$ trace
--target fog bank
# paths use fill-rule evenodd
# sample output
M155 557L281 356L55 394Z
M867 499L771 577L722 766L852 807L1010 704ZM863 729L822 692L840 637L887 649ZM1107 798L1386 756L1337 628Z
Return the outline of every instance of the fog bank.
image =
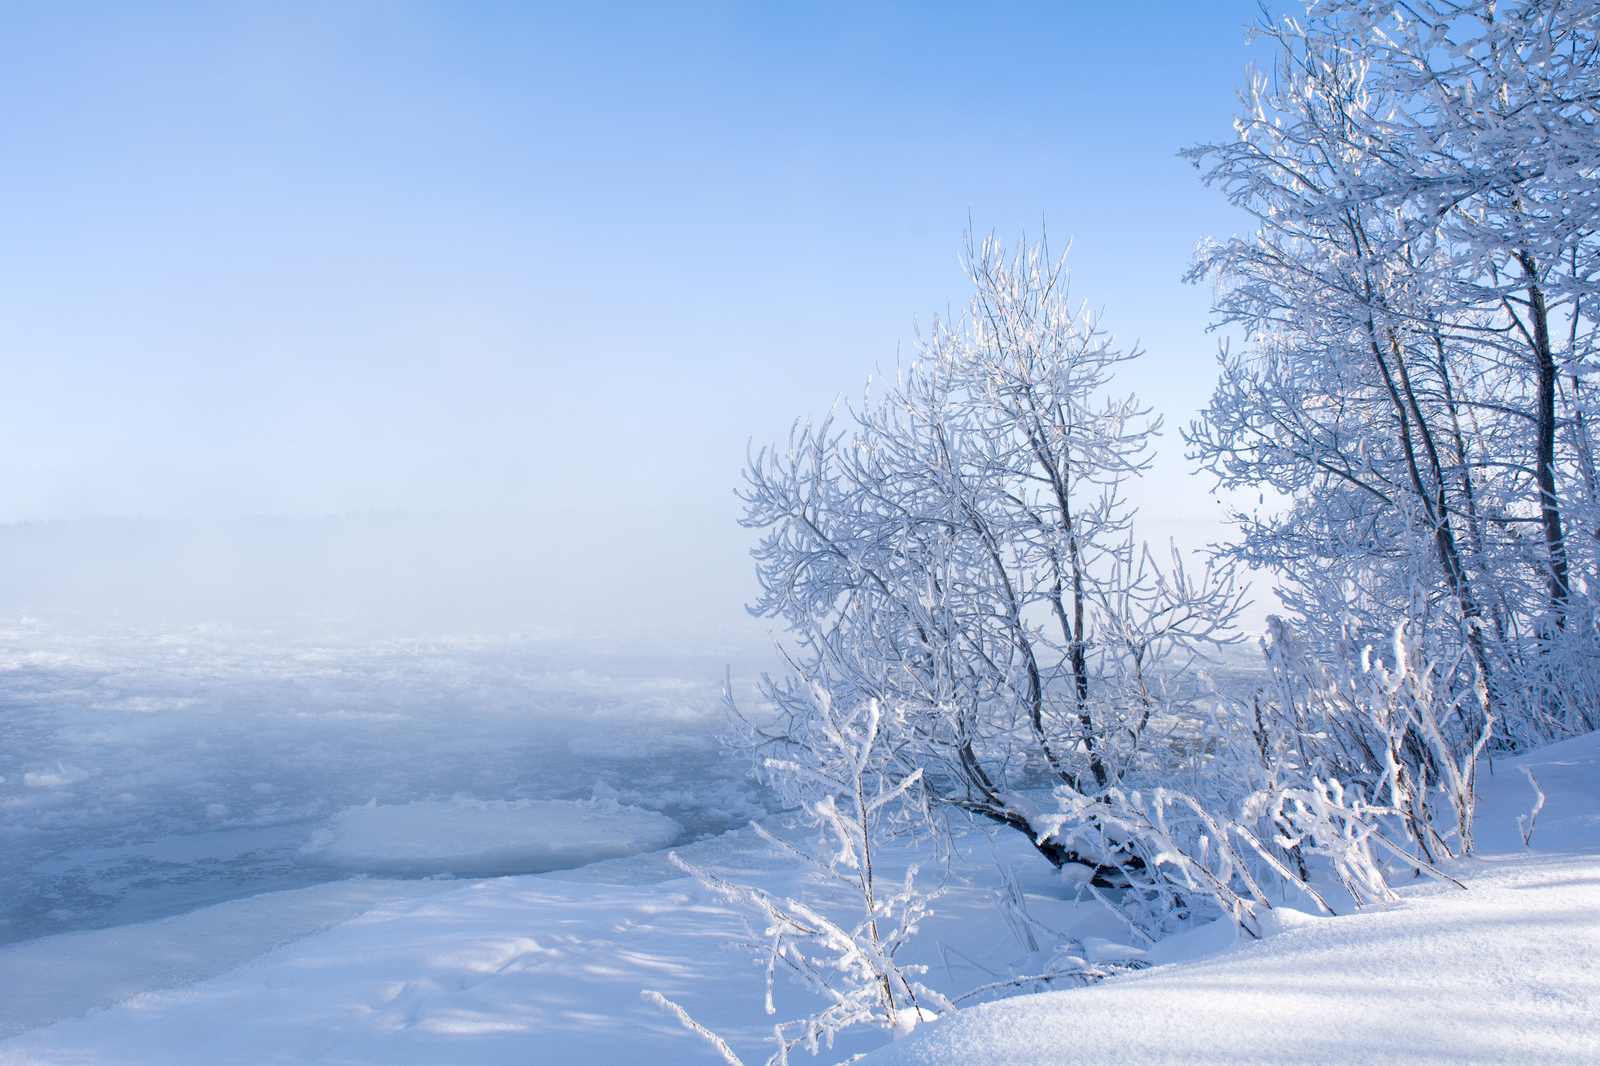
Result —
M287 518L266 516L204 519L112 518L22 522L0 526L0 613L251 621L293 617L404 631L471 632L532 628L572 635L677 641L761 632L741 606L755 591L747 550L751 538L730 519L721 537L701 516L659 509L648 517L590 507L583 511L510 514L374 513Z

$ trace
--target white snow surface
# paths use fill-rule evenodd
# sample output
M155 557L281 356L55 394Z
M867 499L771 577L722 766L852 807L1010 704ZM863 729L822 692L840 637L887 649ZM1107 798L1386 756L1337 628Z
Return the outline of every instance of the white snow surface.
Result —
M488 876L561 870L663 848L679 840L683 826L659 813L619 804L614 798L588 801L417 801L400 805L378 805L375 801L339 812L298 853L303 861L356 870L417 874L451 873L464 876Z
M460 888L455 881L423 879L401 880L354 878L348 880L234 900L177 916L109 929L58 934L0 948L0 1035L10 1035L73 1017L79 1017L148 991L190 983L233 970L283 944L357 916L378 903L434 895Z
M1261 942L1235 945L1218 957L1130 974L1090 988L1030 995L976 1006L863 1060L865 1064L1083 1064L1502 1063L1593 1063L1600 1054L1600 864L1585 856L1493 858L1475 864L1468 894L1431 886L1393 909L1328 919L1279 910Z
M750 1066L766 1061L771 1024L822 1006L779 979L776 1018L762 1012L763 976L752 953L725 945L748 936L738 914L652 851L554 873L461 880L346 880L231 900L160 920L41 936L0 948L0 1034L0 1066L276 1063L380 1064L631 1063L714 1066L716 1052L638 996L656 988L726 1039ZM1230 926L1204 925L1143 950L1148 968L1097 985L973 1005L893 1043L879 1031L849 1034L816 1061L833 1064L865 1051L869 1063L1229 1063L1596 1062L1600 1054L1600 736L1567 741L1480 772L1479 857L1450 865L1466 892L1423 878L1403 885L1399 904L1326 919L1277 908L1263 940L1240 942ZM1080 902L1018 834L972 830L905 961L929 965L923 981L953 996L1017 973L1038 973L1043 954L1020 943L995 913L996 861L1015 869L1031 916L1105 960L1135 957L1126 928L1098 903ZM619 711L550 731L565 753L538 766L597 755L613 735L631 773L605 775L572 810L679 809L673 790L705 796L708 773L723 774L686 724L705 718L659 714L636 727ZM287 856L313 835L393 809L415 829L445 811L533 811L550 799L509 790L497 798L381 797L371 808L324 805L307 817L229 831L293 835L273 847ZM845 904L744 829L678 846L678 854L723 876L827 907ZM23 795L79 796L52 807L92 814L111 788L109 762L80 755L88 744L62 732L63 758L20 768L55 783L14 783ZM297 701L285 694L218 723L231 745L215 764L244 781L260 778L246 751L279 736ZM441 740L485 715L431 719L410 699L402 703L408 743ZM118 715L152 713L131 703L93 724L127 730L133 757L181 772ZM1535 797L1518 764L1529 767L1547 796L1528 849L1515 826ZM177 684L145 684L118 674L119 700L176 699ZM92 681L61 677L55 704L105 702ZM656 763L633 752L655 729L685 737ZM373 678L376 654L366 651L334 654L334 670ZM921 853L909 847L880 854L879 873L896 881ZM226 703L214 685L199 706L158 711L194 726L200 709ZM463 679L473 661L459 647L429 661ZM51 827L40 806L21 806L24 841ZM311 751L337 770L336 734L320 733ZM312 706L361 704L344 694L309 700ZM490 722L474 749L488 754L497 735ZM394 835L368 858L395 857ZM387 750L381 766L398 770L400 750ZM659 783L642 797L635 784L649 774ZM277 796L303 801L283 777ZM625 681L624 694L663 683ZM505 671L505 692L525 683ZM344 759L373 782L386 778Z
M1518 1063L1595 1063L1600 1059L1600 736L1590 734L1496 765L1496 774L1480 778L1479 858L1452 865L1466 892L1433 882L1406 890L1401 904L1330 919L1277 909L1261 941L1233 944L1213 957L1128 974L1089 988L1016 997L963 1010L863 1059L861 1066L1075 1064ZM1528 765L1547 797L1526 850L1514 820L1533 806L1534 794L1516 765Z

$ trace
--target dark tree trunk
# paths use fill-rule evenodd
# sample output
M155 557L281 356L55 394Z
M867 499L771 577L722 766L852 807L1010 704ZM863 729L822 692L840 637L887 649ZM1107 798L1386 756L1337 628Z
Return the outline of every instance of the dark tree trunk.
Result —
M1570 593L1569 575L1559 506L1556 491L1554 468L1556 370L1551 349L1547 309L1542 289L1537 283L1536 263L1531 254L1525 251L1517 255L1528 280L1538 390L1536 414L1537 435L1536 448L1536 480L1540 497L1541 516L1547 556L1549 600L1558 627L1564 627Z

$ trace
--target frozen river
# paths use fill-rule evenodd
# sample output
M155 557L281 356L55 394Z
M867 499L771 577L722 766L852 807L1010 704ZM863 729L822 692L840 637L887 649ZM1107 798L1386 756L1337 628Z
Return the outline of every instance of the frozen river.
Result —
M760 809L741 763L718 750L721 681L726 663L745 687L768 662L758 639L694 636L691 651L673 651L621 637L585 638L547 632L418 637L367 634L336 624L254 625L13 619L0 633L0 944L175 915L228 899L348 878L352 871L312 863L299 854L322 825L352 807L455 800L497 803L611 797L662 813L681 823L685 842L742 824Z

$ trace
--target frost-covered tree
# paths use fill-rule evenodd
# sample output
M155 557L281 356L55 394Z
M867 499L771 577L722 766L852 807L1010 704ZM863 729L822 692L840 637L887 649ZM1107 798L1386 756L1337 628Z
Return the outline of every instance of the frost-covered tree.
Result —
M1092 792L1114 783L1121 749L1137 742L1149 721L1163 657L1177 648L1222 639L1240 600L1228 573L1165 573L1130 540L1121 486L1145 467L1148 443L1160 424L1134 398L1110 395L1112 370L1138 353L1120 351L1082 306L1070 302L1065 269L1040 243L1008 254L992 238L968 249L967 270L975 295L959 322L935 322L913 361L837 429L835 416L796 427L786 450L764 450L748 464L745 524L766 531L754 554L763 593L751 611L784 621L799 646L797 673L848 699L877 699L900 710L906 723L894 742L905 773L922 772L935 799L1019 829L1056 865L1086 860L1038 831L1038 809L1017 791L1022 785L1067 782ZM766 685L781 714L770 743L793 744L812 711L811 695L796 681Z
M1594 5L1573 3L1391 4L1330 0L1262 32L1280 48L1276 69L1246 87L1236 140L1188 152L1260 225L1254 236L1202 247L1192 276L1215 280L1220 320L1242 328L1248 348L1225 356L1221 381L1206 414L1186 435L1194 455L1228 487L1272 486L1291 501L1279 516L1238 516L1243 535L1232 554L1280 574L1285 598L1326 647L1375 639L1415 611L1453 626L1466 653L1448 686L1476 696L1478 721L1499 720L1499 745L1519 747L1600 725L1595 598L1599 585L1592 445L1593 398L1583 378L1595 369L1596 19Z
M1275 887L1304 889L1320 905L1388 899L1387 874L1424 868L1472 850L1475 763L1489 744L1516 750L1600 725L1600 552L1593 452L1597 201L1600 8L1591 3L1326 0L1260 32L1279 48L1277 66L1244 89L1236 139L1187 152L1259 224L1253 236L1201 245L1192 278L1213 280L1220 323L1242 331L1244 348L1224 353L1221 379L1206 413L1185 435L1194 456L1228 488L1273 488L1288 500L1279 514L1236 514L1241 534L1226 556L1273 570L1297 620L1273 622L1264 683L1247 699L1219 692L1204 737L1178 766L1144 764L1098 796L1060 785L1052 838L1109 863L1138 858L1115 905L1137 931L1157 937L1192 917L1198 900L1250 930Z

